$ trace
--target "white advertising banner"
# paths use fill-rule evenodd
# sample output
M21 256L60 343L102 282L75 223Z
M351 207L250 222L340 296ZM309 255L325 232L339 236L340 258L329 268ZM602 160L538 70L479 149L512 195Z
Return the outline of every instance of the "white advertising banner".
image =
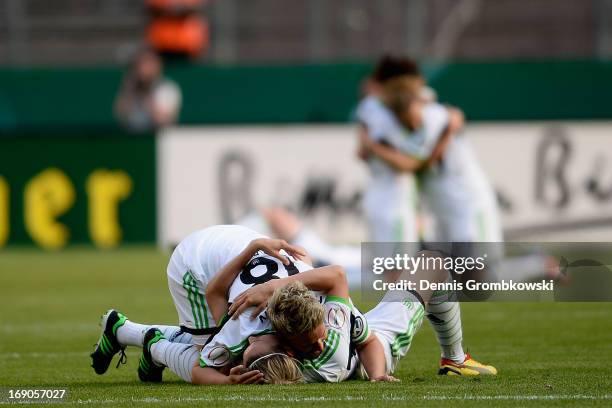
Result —
M293 209L311 226L333 243L357 243L367 238L359 200L368 179L368 169L356 157L356 139L353 125L335 126L178 127L166 130L158 136L158 239L162 245L175 243L192 231L209 225L234 222L265 206L280 205ZM580 240L580 230L596 231L597 240L612 240L612 122L559 122L555 123L499 123L470 125L466 131L480 163L497 191L504 227L508 237L520 239L543 236L550 240Z

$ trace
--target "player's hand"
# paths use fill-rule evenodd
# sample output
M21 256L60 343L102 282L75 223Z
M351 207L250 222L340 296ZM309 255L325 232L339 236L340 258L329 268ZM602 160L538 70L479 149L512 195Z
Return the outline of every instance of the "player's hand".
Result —
M251 287L236 297L233 302L229 307L228 314L231 315L234 320L247 309L251 307L255 307L255 309L251 315L251 320L255 319L267 306L267 302L274 292L275 288L275 281L270 281L265 283Z
M379 376L371 380L371 382L400 382L401 380L397 378L390 375L384 374L386 375Z
M258 370L250 370L246 369L243 365L239 365L230 369L229 377L229 384L260 384L264 382L264 375Z
M263 216L273 232L278 237L290 241L296 237L302 228L302 224L296 215L286 209L279 207L271 207L269 208L265 208L260 210Z
M372 147L375 142L371 139L370 138L365 130L361 130L358 132L359 142L359 149L360 155L367 157Z
M281 239L274 239L262 238L260 239L253 240L251 244L254 245L254 249L261 250L267 254L280 260L284 265L288 265L291 261L286 257L279 252L283 250L289 255L299 260L304 259L307 255L306 251L302 248L298 246L292 245Z

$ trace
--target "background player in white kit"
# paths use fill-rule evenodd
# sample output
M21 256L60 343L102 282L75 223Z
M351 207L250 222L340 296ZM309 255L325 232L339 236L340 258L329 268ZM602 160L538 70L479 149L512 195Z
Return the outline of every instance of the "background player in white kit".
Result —
M427 165L418 173L421 196L426 208L434 215L435 229L426 233L425 241L444 243L462 243L460 252L468 251L488 254L491 276L485 277L492 280L502 278L523 281L541 277L558 278L559 271L551 262L550 257L538 254L507 259L503 259L503 235L496 194L486 175L480 166L468 139L462 131L464 124L463 113L457 108L441 105L435 101L435 92L424 86L424 79L417 71L411 74L415 83L422 83L421 87L405 91L402 97L395 98L394 113L400 124L412 132L409 138L390 138L390 144L383 145L370 138L362 137L362 148L399 170L412 171L405 167L416 160L426 161ZM390 58L387 62L392 65L401 64L402 58Z
M426 171L442 157L452 134L459 130L463 124L461 115L446 107L430 106L426 109L412 104L408 105L408 113L419 118L421 123L402 123L407 96L419 94L425 83L415 62L405 57L384 56L378 63L371 77L380 84L378 93L363 100L358 109L358 119L366 131L360 131L360 155L369 158L374 179L374 193L367 192L364 207L374 231L378 228L379 233L372 234L370 238L375 241L399 241L403 239L393 238L388 232L387 211L400 211L412 219L406 224L414 226L411 238L404 240L411 242L418 242L416 202L407 202L391 186L390 180L403 174L409 174L414 178L413 173L420 170ZM447 374L457 372L466 375L475 375L469 366L480 364L464 352L462 342L463 338L459 304L446 293L439 293L427 305L427 315L437 336L442 352L439 374ZM379 219L372 218L372 209L380 209ZM375 197L374 201L368 203L368 197ZM422 126L425 117L428 126Z
M415 178L412 172L418 169L423 164L415 160L406 171L398 171L382 159L362 151L359 156L366 161L370 170L371 176L363 198L363 207L368 223L369 239L378 242L391 242L395 241L418 242L418 231L416 221L416 207L419 200ZM386 70L386 65L380 63L375 70L373 77L380 86L380 92L366 97L359 104L356 115L360 127L359 131L380 144L392 144L391 139L408 137L408 133L402 126L390 110L386 108L386 104L394 104L394 97L421 86L421 79L414 74L418 69L416 65L408 62L394 71Z

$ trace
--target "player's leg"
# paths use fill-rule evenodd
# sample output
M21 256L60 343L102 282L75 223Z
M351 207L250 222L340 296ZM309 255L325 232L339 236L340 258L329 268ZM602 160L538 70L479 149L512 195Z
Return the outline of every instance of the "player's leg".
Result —
M558 264L554 258L544 253L536 253L519 256L505 257L503 249L503 236L500 217L496 201L490 200L483 200L475 216L477 225L479 226L481 241L489 243L494 242L499 242L499 250L497 254L497 261L494 268L488 277L490 281L510 280L521 282L539 279L556 279L563 281L566 277L561 274Z
M140 327L142 337L143 352L139 361L138 374L142 382L157 382L161 381L164 366L174 367L175 360L169 356L165 359L154 361L151 351L152 344L161 341L174 344L170 349L180 348L182 350L188 350L192 344L203 345L215 329L215 322L209 310L205 297L206 282L202 282L196 278L190 269L182 261L182 256L180 247L175 250L168 265L167 274L169 289L179 317L180 331L173 334L154 328ZM184 334L189 336L189 342L177 342ZM177 375L184 375L183 371L177 369ZM181 365L184 358L178 358L177 360ZM166 354L161 352L160 357Z
M142 345L143 351L139 364L138 374L141 381L146 382L161 382L163 369L167 367L173 372L187 382L191 382L191 373L194 366L199 361L200 351L200 347L193 344L174 343L165 338L161 331L154 327L145 333Z
M411 345L414 336L420 327L424 316L424 307L418 296L411 292L403 291L395 291L392 301L383 299L377 306L365 314L370 330L379 340L383 346L386 363L386 371L389 375L393 374L401 358L406 355ZM361 366L357 374L364 378L368 378Z
M127 346L131 346L142 347L145 333L152 327L156 327L168 339L173 342L185 344L192 344L192 335L184 332L180 327L176 326L142 324L130 321L125 315L114 309L109 309L102 317L101 322L102 332L94 351L91 355L92 361L92 366L97 374L104 374L107 370L114 357L117 353L121 353L120 363L125 363L126 360L124 351Z
M454 291L433 290L429 289L416 291L425 305L425 311L435 333L442 351L439 374L444 375L467 375L496 374L497 370L493 367L484 365L475 360L468 354L464 353L463 348L462 324L459 305ZM421 269L411 273L403 273L400 279L416 282L416 287L420 288L419 282L424 280L433 283L450 282L452 276L445 270L427 270ZM403 292L389 291L383 300L398 300L393 297ZM436 257L441 255L436 251L423 251L426 257Z
M203 282L197 278L187 265L183 262L180 247L178 247L173 254L169 262L167 273L168 287L178 315L179 325L183 332L191 334L193 343L203 345L214 330L216 325L206 301L205 294L207 282Z
M455 291L439 290L433 292L430 300L426 305L426 315L435 334L441 350L440 374L454 374L457 370L463 375L478 375L478 372L465 370L454 367L452 373L448 367L454 365L461 367L468 358L463 349L463 336L460 306ZM463 255L472 255L463 253L456 254L458 243L462 250L472 249L472 246L466 247L466 243L477 241L480 228L473 206L451 207L439 202L429 204L434 210L436 218L437 239L440 241L434 244L450 256ZM451 282L450 274L444 281Z
M449 275L444 269L436 270L420 269L412 272L404 271L398 278L399 280L415 282L417 290L412 291L396 290L388 291L377 306L365 314L370 330L377 336L383 346L385 353L387 374L392 374L401 358L407 354L415 334L421 326L425 310L425 306L432 298L434 291L428 288L423 289L418 283L423 280L432 283L437 283L445 281ZM427 257L436 257L440 254L435 251L423 251L419 253ZM364 371L360 370L362 376Z

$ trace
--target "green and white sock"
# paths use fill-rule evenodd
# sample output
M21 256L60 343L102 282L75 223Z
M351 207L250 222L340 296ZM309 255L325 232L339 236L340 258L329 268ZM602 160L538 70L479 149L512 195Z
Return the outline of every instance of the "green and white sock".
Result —
M451 291L435 291L426 307L427 316L436 334L442 353L442 357L452 360L457 363L463 363L465 359L465 355L462 343L462 326L459 302L457 302L455 293Z
M191 383L192 379L192 370L195 365L199 361L200 353L197 346L177 343L173 343L167 340L163 339L151 346L151 353L154 363L165 366L184 380Z
M154 327L158 328L163 334L165 338L174 343L191 344L192 338L191 334L182 332L179 326L153 325L144 325L127 320L122 326L117 329L117 339L121 346L133 346L142 347L145 333L151 328Z

